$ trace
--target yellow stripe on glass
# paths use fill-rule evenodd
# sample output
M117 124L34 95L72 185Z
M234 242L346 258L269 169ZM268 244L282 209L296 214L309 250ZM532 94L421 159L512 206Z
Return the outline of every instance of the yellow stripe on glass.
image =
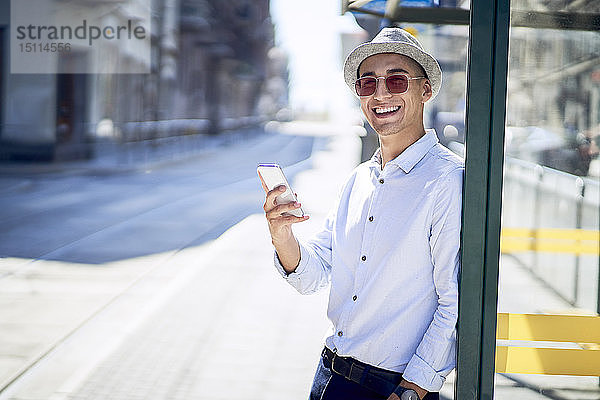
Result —
M561 342L584 343L600 343L600 317L596 316L568 315L526 314L520 314L498 313L497 328L497 339L502 340L545 341Z
M560 253L600 255L600 231L577 229L528 229L504 228L502 231L500 244L502 253L513 253L530 251L554 253Z
M557 349L539 348L516 347L498 346L496 350L496 373L518 373L535 374L558 375L593 376L600 376L600 350Z

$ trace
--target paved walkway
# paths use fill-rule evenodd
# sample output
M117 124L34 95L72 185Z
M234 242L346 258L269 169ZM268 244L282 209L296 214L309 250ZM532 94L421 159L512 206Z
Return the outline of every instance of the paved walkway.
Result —
M117 262L101 270L90 266L40 261L0 282L0 320L5 328L13 326L26 336L40 329L49 329L43 340L36 342L38 363L27 371L16 368L31 349L12 349L12 358L4 356L0 363L9 373L4 382L15 380L0 396L4 399L53 399L90 398L98 399L173 398L232 399L305 398L328 324L325 316L327 292L307 297L299 295L278 276L272 266L272 249L263 215L253 215L232 228L217 240L202 246ZM325 212L323 205L333 202L339 185L328 185L324 180L322 189L315 191L315 174L340 183L355 163L350 154L358 154L359 140L351 135L332 140L327 150L347 155L347 164L326 165L331 158L315 153L311 161L317 169L299 175L294 187L297 192L308 194L301 199L313 218L299 232L317 231Z
M212 242L171 252L122 261L101 270L87 266L47 262L33 264L29 270L0 282L0 320L3 327L20 326L37 313L37 323L27 326L28 330L47 329L50 340L40 345L39 362L27 370L10 370L11 385L0 394L0 400L117 399L121 400L150 399L305 399L328 326L326 316L327 291L309 296L300 296L281 279L272 266L272 250L264 217L258 214L246 218ZM314 154L311 169L298 175L292 184L311 220L297 226L297 235L305 237L318 229L344 178L356 163L359 156L359 141L354 135L332 136L328 147ZM497 376L497 399L598 399L597 379L518 376L518 380ZM539 311L539 304L548 304L548 308L565 307L515 263L502 259L500 309L515 312ZM452 398L453 389L451 376L441 392L445 398ZM0 361L2 369L13 367L8 356ZM27 349L14 349L13 356L17 360ZM552 396L542 394L537 386L549 388Z

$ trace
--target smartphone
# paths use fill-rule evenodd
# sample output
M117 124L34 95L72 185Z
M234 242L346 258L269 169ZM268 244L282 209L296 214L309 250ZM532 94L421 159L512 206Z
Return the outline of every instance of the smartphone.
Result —
M257 168L257 172L263 180L269 191L279 186L284 185L287 189L280 195L276 199L277 204L285 204L298 201L281 168L278 164L259 164ZM301 207L282 214L285 215L293 215L299 217L303 217L304 213Z

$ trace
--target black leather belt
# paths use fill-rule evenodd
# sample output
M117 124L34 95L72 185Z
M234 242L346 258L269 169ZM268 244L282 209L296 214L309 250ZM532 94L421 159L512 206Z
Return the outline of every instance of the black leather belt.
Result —
M384 396L388 396L393 392L400 382L403 374L385 370L361 362L350 357L341 357L325 346L322 356L326 362L325 366L329 367L333 372L350 380L372 391Z

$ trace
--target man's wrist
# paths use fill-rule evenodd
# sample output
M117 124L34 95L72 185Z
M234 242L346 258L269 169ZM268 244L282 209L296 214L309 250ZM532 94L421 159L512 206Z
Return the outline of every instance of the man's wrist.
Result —
M284 245L277 244L274 240L272 242L275 248L275 252L278 260L280 264L288 275L296 271L300 263L302 256L302 252L299 244L297 240L292 235L293 242L289 242Z

